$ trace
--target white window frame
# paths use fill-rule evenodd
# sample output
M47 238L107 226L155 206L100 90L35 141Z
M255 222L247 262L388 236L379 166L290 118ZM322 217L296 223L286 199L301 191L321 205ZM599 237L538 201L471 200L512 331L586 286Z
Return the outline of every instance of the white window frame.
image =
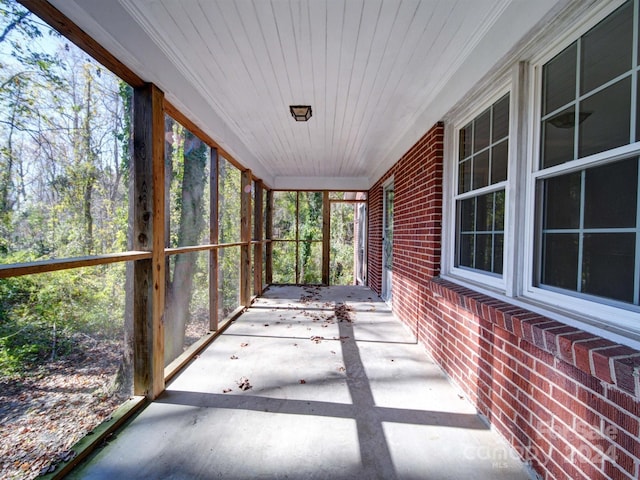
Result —
M447 201L443 202L443 212L446 219L443 226L443 242L446 241L448 255L442 257L444 276L450 276L488 287L499 292L504 292L506 288L506 280L510 271L508 258L511 250L508 239L513 238L509 233L512 215L509 208L511 201L512 153L513 114L514 116L511 81L503 82L498 89L492 90L491 95L484 96L480 101L475 103L445 129L445 163L444 167L445 193L444 197ZM511 95L509 101L509 154L507 170L507 180L458 195L459 133L461 129L507 94ZM498 191L504 189L505 193L503 264L503 274L499 274L468 268L455 266L456 244L457 234L456 201L463 198L476 197L483 194Z
M542 69L545 64L623 4L627 0L616 0L610 3L603 2L580 14L580 19L568 16L563 20L564 24L543 35L537 36L534 44L523 47L519 56L512 57L512 63L496 70L492 79L482 83L486 86L466 95L466 99L475 98L457 107L444 118L445 124L443 178L443 212L441 277L510 303L622 344L640 349L640 307L615 301L593 300L534 286L536 181L566 169L578 170L635 155L640 156L640 141L543 170L539 169ZM458 131L506 93L510 93L510 119L508 175L505 188L505 212L503 266L502 278L497 278L490 273L455 267L456 225L456 205L458 174ZM640 1L636 4L634 15L639 16ZM529 61L517 63L518 58Z
M524 249L523 296L537 303L548 305L553 309L583 318L591 325L609 330L614 326L625 332L636 334L640 333L640 307L613 300L589 300L586 295L573 295L534 285L534 267L536 260L535 241L536 229L535 220L536 198L536 182L541 179L552 177L560 172L567 173L601 165L635 155L640 156L640 142L637 142L544 169L539 168L541 124L542 74L543 66L623 4L624 0L602 9L543 54L531 63L531 77L533 81L530 106L531 116L530 155L528 156L525 216L527 220L523 237L526 241ZM631 81L636 80L634 74ZM632 92L637 91L632 87Z

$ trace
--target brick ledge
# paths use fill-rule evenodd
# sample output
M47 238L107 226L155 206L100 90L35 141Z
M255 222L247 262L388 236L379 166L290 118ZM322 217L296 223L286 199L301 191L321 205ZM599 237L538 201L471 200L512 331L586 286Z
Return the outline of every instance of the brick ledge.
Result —
M533 312L513 305L440 278L434 278L428 281L428 286L434 293L509 332L590 375L635 397L640 399L640 351L611 341Z

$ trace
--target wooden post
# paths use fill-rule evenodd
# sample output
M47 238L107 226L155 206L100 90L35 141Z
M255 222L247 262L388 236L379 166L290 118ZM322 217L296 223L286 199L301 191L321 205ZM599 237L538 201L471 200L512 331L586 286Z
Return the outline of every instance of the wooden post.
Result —
M133 242L134 250L152 251L152 259L135 261L134 268L134 393L154 400L164 389L164 339L163 322L165 295L164 216L164 131L163 92L154 85L148 84L134 90L133 103L133 155L131 171L133 175L133 224Z
M296 221L295 230L295 283L297 284L301 283L300 280L300 267L299 244L300 236L299 238L300 218L300 210L299 208L300 192L296 192L295 213L295 223Z
M254 263L254 291L256 295L260 295L262 291L263 280L262 275L263 253L263 246L264 234L263 223L264 219L263 214L263 186L261 182L255 182L255 191L254 218L254 240L261 242L254 244L253 265Z
M251 170L244 170L241 174L241 240L242 244L241 248L240 283L240 304L246 307L250 307L251 297L250 293L251 283L251 270L250 257L251 235Z
M211 148L210 155L210 222L210 244L217 244L219 241L218 200L219 196L218 169L218 152L216 148ZM209 316L210 330L215 331L218 329L219 294L218 275L218 248L209 251Z
M330 279L330 228L331 206L329 198L329 192L324 190L323 195L323 233L322 237L323 241L322 254L322 283L325 285L329 285Z
M266 206L266 210L265 214L266 218L265 233L265 238L267 241L265 263L265 281L268 286L273 282L273 267L272 263L273 253L273 245L271 241L273 228L273 191L268 189L267 193Z

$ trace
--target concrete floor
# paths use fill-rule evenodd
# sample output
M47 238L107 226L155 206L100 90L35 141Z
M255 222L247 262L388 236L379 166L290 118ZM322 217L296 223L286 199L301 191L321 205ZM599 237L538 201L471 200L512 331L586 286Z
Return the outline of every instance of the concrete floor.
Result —
M366 287L273 287L218 338L169 385L165 393L132 421L88 462L72 473L71 478L94 479L434 479L528 479L527 471L503 441L482 422L471 405L456 392L412 335L394 318L386 304ZM239 384L252 387L242 391Z

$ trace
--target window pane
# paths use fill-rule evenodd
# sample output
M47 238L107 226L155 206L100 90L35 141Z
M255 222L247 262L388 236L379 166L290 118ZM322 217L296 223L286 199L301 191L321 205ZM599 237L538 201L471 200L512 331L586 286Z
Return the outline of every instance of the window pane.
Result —
M493 255L492 248L492 234L476 234L475 255L475 263L474 267L477 269L490 272L492 269L492 259Z
M630 77L614 84L581 102L580 107L581 121L579 135L579 157L583 157L629 143L631 92L631 81Z
M636 120L636 124L635 141L639 141L640 139L640 121ZM640 119L640 101L636 101L636 119ZM636 88L636 92L637 98L640 98L640 76L638 76L638 79Z
M494 222L494 231L504 231L505 200L505 192L506 191L502 190L494 193L494 205L495 203L494 212L495 217Z
M459 189L458 193L463 193L471 190L471 168L472 160L468 158L468 160L461 162L459 166Z
M549 62L543 68L543 110L542 114L545 115L567 104L575 99L576 81L576 69L577 45L575 42Z
M458 203L457 247L458 266L464 266L490 272L502 273L502 265L504 206L504 191L498 191L459 201Z
M485 151L473 157L473 178L472 189L476 189L481 188L489 184L489 150L485 150Z
M577 287L578 245L578 234L545 234L543 239L542 268L543 268L541 282L543 284L576 291Z
M579 228L580 193L581 187L581 172L576 172L544 180L544 188L545 194L544 205L544 229L556 229Z
M492 139L492 143L500 140L507 136L509 131L509 95L507 95L494 104L493 109L493 118Z
M490 109L489 109L480 115L474 120L474 138L473 153L478 152L483 149L489 146L490 140Z
M494 247L493 258L494 264L493 269L494 273L503 274L503 254L504 234L494 234Z
M634 227L636 223L638 175L638 161L636 157L622 161L590 169L585 172L585 205L584 224L585 228L599 228Z
M472 154L472 125L471 123L466 126L460 130L459 137L459 159L461 160L468 157Z
M459 202L459 210L460 220L459 231L464 232L469 232L475 230L475 198L468 198L470 199L463 200Z
M473 267L474 251L474 234L463 234L459 236L459 250L458 255L459 261L458 266Z
M508 151L508 140L506 140L492 147L491 152L491 184L492 184L507 180Z
M574 159L575 110L576 108L572 107L544 121L542 127L542 144L541 148L542 158L542 167L545 168L563 163Z
M476 200L477 209L476 210L476 231L493 231L494 215L494 207L493 203L494 195L495 194L491 193L486 195L478 196Z
M629 302L633 302L634 288L635 240L635 233L623 233L621 234L586 234L584 238L582 285L584 292L595 295Z
M628 2L614 12L583 36L581 47L581 93L583 94L606 83L621 74L631 69L633 28L633 2Z

